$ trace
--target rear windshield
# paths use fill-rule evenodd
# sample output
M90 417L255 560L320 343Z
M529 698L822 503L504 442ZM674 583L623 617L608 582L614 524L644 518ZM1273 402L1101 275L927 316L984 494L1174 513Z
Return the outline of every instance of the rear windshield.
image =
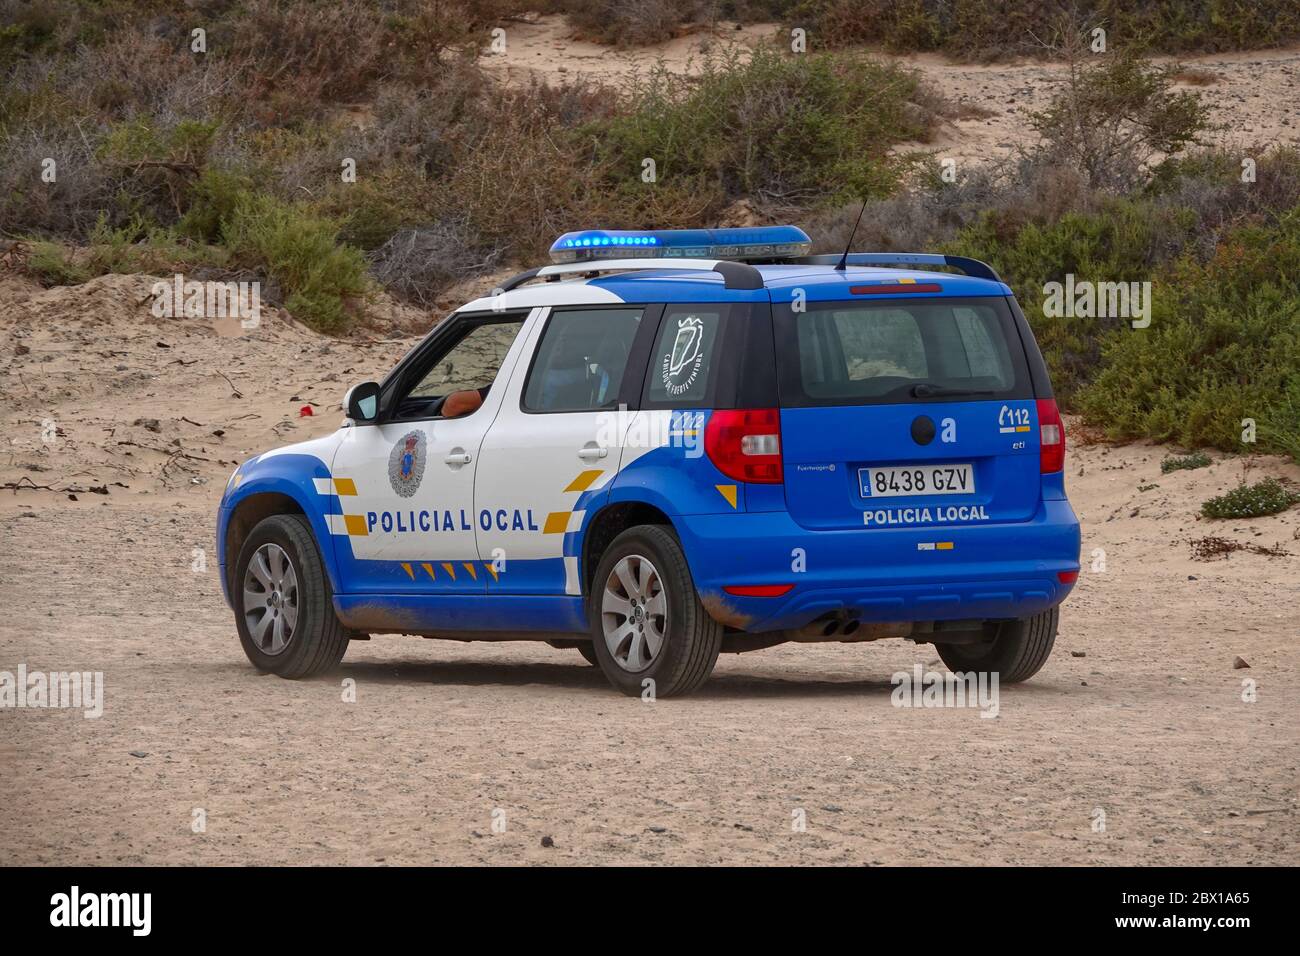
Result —
M932 299L919 300L892 299L867 302L808 303L805 312L785 307L777 315L777 334L780 345L782 404L794 406L1023 398L1033 397L1023 348L1004 298Z

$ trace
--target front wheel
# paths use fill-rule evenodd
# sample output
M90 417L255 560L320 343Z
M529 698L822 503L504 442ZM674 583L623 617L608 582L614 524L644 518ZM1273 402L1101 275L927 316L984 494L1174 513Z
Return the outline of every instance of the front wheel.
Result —
M642 525L624 531L609 546L598 564L591 590L589 610L595 656L607 679L622 692L635 697L649 691L656 697L683 695L698 689L710 676L720 651L723 628L707 614L698 597L681 545L671 530L655 525Z
M334 613L330 585L309 525L302 515L284 514L265 518L255 526L242 547L236 563L232 591L238 633L247 657L258 669L289 678L307 677L330 670L342 660L351 636Z
M1013 683L1025 681L1038 672L1047 660L1053 647L1058 627L1059 611L1057 607L1033 616L1002 623L993 641L973 644L935 644L938 654L946 666L954 672L997 672L1001 683Z

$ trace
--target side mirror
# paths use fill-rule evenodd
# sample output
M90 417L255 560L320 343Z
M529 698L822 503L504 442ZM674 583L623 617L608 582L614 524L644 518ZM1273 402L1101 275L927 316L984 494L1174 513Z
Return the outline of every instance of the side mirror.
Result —
M344 398L343 407L346 417L355 423L367 423L372 422L377 418L379 406L380 385L371 381L358 384L349 389Z

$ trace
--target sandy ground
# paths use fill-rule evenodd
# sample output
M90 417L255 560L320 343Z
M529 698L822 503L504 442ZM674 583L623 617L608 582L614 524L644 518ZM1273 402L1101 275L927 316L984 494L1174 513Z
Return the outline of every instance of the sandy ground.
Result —
M932 142L905 144L899 148L933 150L939 157L979 163L1005 158L1033 140L1028 115L1047 106L1066 70L1060 63L1029 61L985 65L956 63L933 53L900 57L875 54L917 70L930 86L957 106L958 118L943 123ZM745 25L723 24L716 30L697 32L656 46L618 49L577 38L562 17L551 16L507 24L505 52L483 57L482 63L509 81L521 81L535 75L557 82L584 77L618 88L631 71L643 72L658 64L677 72L691 72L708 52L730 45L789 44L789 35L774 24ZM1210 109L1211 122L1218 127L1207 139L1250 153L1254 149L1275 143L1300 145L1300 115L1293 105L1300 100L1300 48L1178 58L1199 84L1179 83L1177 88L1199 92ZM809 36L809 50L817 51L816 36ZM1170 58L1156 58L1158 62L1173 63Z
M104 277L77 289L43 291L21 280L0 277L0 479L26 489L0 493L0 670L103 671L107 704L99 720L68 710L0 709L0 864L373 863L993 863L1294 864L1300 861L1300 724L1294 712L1300 618L1300 508L1261 521L1205 523L1195 515L1199 501L1238 482L1242 461L1222 458L1206 469L1161 476L1162 447L1073 446L1068 467L1070 494L1084 521L1085 574L1064 609L1055 655L1030 684L1003 688L996 720L969 710L898 709L890 705L891 673L936 661L933 649L890 640L872 645L787 646L721 660L713 680L691 699L646 703L617 695L575 652L524 643L470 645L391 636L353 645L337 675L299 683L258 675L244 659L216 577L212 538L216 503L233 464L254 451L331 430L346 385L382 374L414 340L339 343L312 334L272 311L242 337L221 337L203 321L152 319L146 277ZM1188 541L1209 534L1288 551L1282 558L1242 552L1210 562L1192 561ZM1251 470L1300 482L1300 469L1270 458ZM356 703L344 702L343 680L356 681ZM195 810L206 812L206 832L192 832ZM1243 702L1243 680L1253 681L1257 700Z

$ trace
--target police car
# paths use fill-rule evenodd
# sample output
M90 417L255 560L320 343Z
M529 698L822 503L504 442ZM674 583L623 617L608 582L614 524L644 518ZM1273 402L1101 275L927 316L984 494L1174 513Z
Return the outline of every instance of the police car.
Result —
M525 272L449 316L381 380L354 385L344 398L345 421L336 434L259 454L233 472L219 508L218 541L223 586L247 657L260 669L296 679L335 667L350 641L388 632L467 640L535 639L578 651L627 694L683 695L706 681L720 652L745 652L786 642L865 641L894 636L931 644L954 671L997 671L1002 681L1023 681L1044 665L1055 639L1059 608L1079 575L1080 531L1063 487L1065 436L1042 357L1012 292L986 264L968 258L922 254L808 255L810 241L799 228L571 232L554 243L551 264Z

